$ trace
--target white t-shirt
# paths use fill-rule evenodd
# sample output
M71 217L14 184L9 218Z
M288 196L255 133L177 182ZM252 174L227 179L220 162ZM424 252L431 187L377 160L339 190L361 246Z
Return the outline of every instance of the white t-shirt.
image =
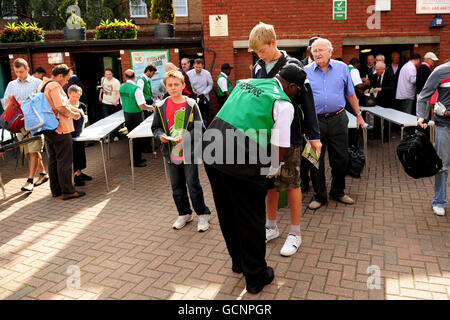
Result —
M363 83L361 78L360 75L359 71L356 69L352 69L350 72L350 73L352 80L354 86L356 86Z
M217 80L218 85L222 91L223 92L228 91L228 87L227 80L228 76L225 73L221 72L222 75L226 77L227 78L221 77Z
M111 79L113 80L107 80L104 76L101 81L103 92L102 100L104 104L109 104L113 106L119 95L120 83L116 78Z
M277 100L274 104L273 113L273 117L275 122L271 130L271 144L280 147L290 148L291 144L290 138L291 128L291 124L293 120L294 116L294 108L291 102L284 100Z

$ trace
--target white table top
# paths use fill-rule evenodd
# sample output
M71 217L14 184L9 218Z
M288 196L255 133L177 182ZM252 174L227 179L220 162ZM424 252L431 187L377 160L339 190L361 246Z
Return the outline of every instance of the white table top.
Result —
M2 142L7 141L12 139L11 133L7 130L5 129L4 131L1 127L0 130L0 140L3 134L3 138L0 142Z
M147 118L138 126L130 132L126 136L131 139L138 138L149 137L153 137L153 134L151 130L151 126L153 121L154 114L153 114Z
M377 107L372 107L367 111L377 116L397 124L405 127L408 126L416 126L417 124L417 117L413 115L404 112L389 108Z
M81 133L79 137L73 138L74 141L98 141L104 138L118 127L125 122L123 110L120 110L115 113L107 117L100 120L85 128Z
M346 113L349 120L348 127L350 129L356 129L357 127L357 120L355 116L346 110ZM364 127L367 127L367 123L365 123Z

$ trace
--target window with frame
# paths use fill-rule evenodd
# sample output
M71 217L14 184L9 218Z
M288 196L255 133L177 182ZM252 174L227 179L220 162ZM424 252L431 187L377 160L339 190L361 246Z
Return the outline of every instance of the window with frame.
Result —
M136 18L143 17L147 17L147 6L145 1L143 0L137 0L133 1L131 0L129 1L130 11L130 17Z
M14 1L12 6L8 7L7 8L4 4L1 9L2 18L5 19L18 19L17 12L16 2Z
M175 16L180 17L187 17L188 15L188 9L187 0L175 0L173 1L175 12Z

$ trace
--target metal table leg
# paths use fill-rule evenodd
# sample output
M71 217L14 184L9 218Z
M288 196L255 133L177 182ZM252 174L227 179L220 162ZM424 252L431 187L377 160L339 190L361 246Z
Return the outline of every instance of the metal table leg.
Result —
M134 171L134 165L133 148L133 138L130 138L129 141L130 158L130 162L132 177L132 186L134 190L135 188Z
M2 179L2 176L0 171L0 185L2 189L3 194L3 198L6 199L6 194L4 186Z
M102 157L103 162L105 177L107 190L109 193L109 186L107 172L105 157L103 145L103 141L101 139L100 142Z

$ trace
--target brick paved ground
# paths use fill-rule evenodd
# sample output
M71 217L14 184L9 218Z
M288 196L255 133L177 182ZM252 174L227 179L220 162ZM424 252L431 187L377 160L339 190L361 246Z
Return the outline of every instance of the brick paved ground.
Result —
M267 263L275 269L276 279L258 295L246 294L244 278L231 272L231 263L220 230L215 209L212 215L212 228L203 234L196 231L196 219L180 231L173 230L171 226L177 215L169 187L166 183L161 156L146 155L150 166L136 169L136 190L131 189L131 175L128 163L128 145L126 139L112 145L112 159L108 161L111 192L106 192L103 170L98 146L87 148L88 168L86 172L95 178L81 189L88 193L84 198L68 201L52 198L48 183L36 188L32 194L21 193L20 188L26 177L26 168L15 169L15 160L10 152L0 163L0 167L6 187L7 199L0 202L0 299L302 299L450 299L450 226L448 216L438 217L433 214L430 203L433 191L431 178L415 180L406 176L395 156L395 144L381 146L378 141L369 141L368 177L347 180L347 191L356 201L356 205L348 206L332 201L317 211L303 209L302 226L303 245L297 254L288 258L278 255L289 228L289 211L283 208L279 213L281 237L267 244ZM379 266L381 274L380 289L368 289L369 266ZM214 209L210 187L202 167L200 171L207 204ZM70 266L78 267L81 274L80 289L72 289L74 274ZM303 203L305 209L313 194L305 195Z

